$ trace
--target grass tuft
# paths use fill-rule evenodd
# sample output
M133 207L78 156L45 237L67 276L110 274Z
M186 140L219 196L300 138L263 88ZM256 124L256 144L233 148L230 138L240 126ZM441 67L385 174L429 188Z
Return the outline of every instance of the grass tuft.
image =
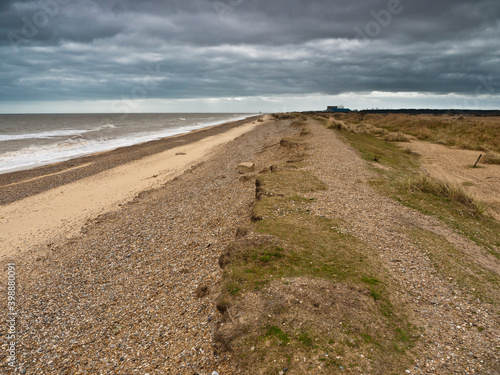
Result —
M395 132L397 133L391 133L387 134L384 138L385 141L392 142L408 142L410 141L408 137L406 137L403 133L399 132Z
M494 164L499 165L500 163L500 154L492 151L489 152L488 152L481 158L480 162L484 164Z
M450 200L461 204L470 209L474 215L483 215L487 210L488 206L484 203L477 200L464 190L460 185L442 181L422 173L422 174L409 178L406 182L407 189L410 191L416 191L424 193L428 193L443 197Z
M328 129L337 130L349 130L349 128L345 122L337 120L334 118L332 117L327 120L327 124L326 125Z

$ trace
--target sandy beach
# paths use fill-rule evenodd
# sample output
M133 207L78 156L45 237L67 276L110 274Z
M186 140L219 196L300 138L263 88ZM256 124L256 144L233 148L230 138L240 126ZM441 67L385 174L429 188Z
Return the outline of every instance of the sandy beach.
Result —
M251 119L247 121L238 121L156 141L42 167L1 176L0 196L5 204L0 207L0 257L13 256L23 251L59 239L67 239L75 235L86 222L106 212L115 210L121 205L133 199L139 192L159 187L191 167L207 158L214 149L251 130L260 123Z
M353 314L380 330L383 325L377 316L379 303L362 284L352 285L319 277L316 272L298 277L278 277L260 287L234 293L224 309L220 298L233 291L224 284L232 269L222 268L221 259L233 259L228 252L235 242L250 243L260 236L283 240L257 232L254 211L259 200L281 221L289 215L299 215L306 232L286 230L303 241L308 235L314 219L328 235L329 256L340 260L342 241L357 243L363 254L376 260L379 273L386 273L394 306L403 310L417 330L408 368L412 374L465 373L496 373L494 360L499 347L497 308L490 302L480 300L434 264L422 244L408 235L408 229L426 231L449 243L471 268L487 272L495 281L500 271L499 261L484 249L435 218L405 206L374 189L370 182L377 173L339 135L314 119L266 119L263 123L253 119L168 139L3 177L3 192L10 191L11 203L2 205L2 234L14 245L0 261L5 274L14 271L16 283L15 356L18 374L214 374L267 373L270 367L291 373L338 374L346 364L325 367L323 358L337 354L331 347L342 344L353 333L339 324ZM291 336L307 327L330 332L331 342L317 348L297 342L299 350L285 357L273 349L268 327L280 327ZM285 190L275 190L276 195L259 196L258 179L278 177L283 182L294 184L296 179L278 176L316 176L322 188L308 192L303 198ZM351 373L385 373L374 368L377 361L385 365L385 358L370 358L371 342L366 348L347 345L341 360L357 362ZM255 162L255 172L238 173L238 163ZM2 350L8 352L6 334L12 326L4 319ZM275 273L265 258L254 258L259 268ZM0 304L7 307L6 287L2 284ZM293 209L282 209L274 198L285 200ZM0 372L9 373L8 362L0 361ZM254 358L254 367L244 367L246 358ZM295 261L298 257L284 257L275 261ZM294 349L277 343L279 350ZM250 263L254 257L243 252ZM493 287L487 291L497 298ZM254 333L258 339L246 341ZM22 193L14 194L16 185Z
M94 214L77 216L67 227L59 222L49 225L40 218L40 232L29 230L31 246L38 240L47 240L59 230L74 229L75 235L68 240L65 232L61 238L32 247L31 251L17 251L1 262L15 264L20 289L18 311L24 317L17 323L20 372L30 374L49 374L56 372L80 374L99 373L106 368L116 373L192 373L195 368L209 374L216 369L224 373L231 373L227 355L214 348L212 339L219 319L214 301L218 294L217 283L221 276L217 260L239 226L245 224L255 195L254 180L242 179L236 168L239 163L256 160L263 148L278 144L281 137L294 131L287 122L265 121L261 123L254 121L213 128L214 135L194 133L184 137L201 137L197 141L143 158L3 206L4 211L27 200L50 206L55 202L39 199L46 196L64 200L69 206L59 205L56 211L61 215L76 214L70 206L86 205L88 210L95 208ZM84 194L99 185L97 197L81 203L66 200L65 194ZM131 172L137 173L140 178L129 180ZM117 180L124 184L117 191ZM115 189L112 195L105 192L109 189ZM35 178L28 170L26 177ZM167 160L176 161L172 167ZM67 192L53 195L55 191Z

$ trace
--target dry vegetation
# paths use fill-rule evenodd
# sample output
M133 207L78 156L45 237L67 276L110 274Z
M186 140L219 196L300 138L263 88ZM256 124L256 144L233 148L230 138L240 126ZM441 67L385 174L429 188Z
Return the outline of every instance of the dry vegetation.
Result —
M373 126L369 124L362 123L358 124L350 123L331 117L328 119L326 124L327 128L335 130L343 130L352 132L358 134L367 134L377 136L384 136L388 133L386 130L378 127Z
M468 149L487 150L482 156L479 163L488 164L500 164L500 131L500 119L496 117L477 117L422 115L342 113L333 115L322 115L316 118L323 122L327 128L344 132L346 138L361 151L367 160L379 162L389 154L393 157L399 152L389 147L382 141L391 142L410 142L409 138L405 133L421 139ZM436 195L460 204L467 208L474 215L483 215L487 210L487 205L477 200L463 189L460 185L430 177L424 174L407 173L406 181L399 184L409 191ZM415 156L407 149L401 152L406 152L411 156ZM400 168L399 165L393 163L392 167Z
M306 117L302 115L299 113L292 112L288 113L276 113L272 114L272 117L277 120L284 120L301 118L303 121L305 118Z
M410 140L402 133L398 131L399 132L394 133L390 133L385 136L384 139L385 140L389 142L409 142Z
M417 191L421 193L428 193L443 197L445 198L459 203L470 209L473 215L481 215L485 213L487 209L487 205L482 202L478 201L464 190L462 186L455 184L441 181L422 173L414 177L410 177L406 182L408 191Z
M500 164L500 153L494 152L495 151L490 151L483 155L483 156L480 161L485 164Z
M349 113L335 115L336 119L353 125L370 125L374 127L382 128L390 132L400 132L414 136L419 139L457 147L465 149L485 151L488 150L500 152L500 118L496 117L452 116L424 115L394 114L373 114Z
M419 156L394 144L388 142L372 133L358 133L351 130L360 124L349 125L347 131L340 132L345 140L360 151L362 157L368 161L373 162L384 168L373 168L381 177L371 183L381 189L380 190L404 204L428 214L435 216L487 250L496 257L500 259L500 223L488 214L488 206L464 190L462 186L446 181L442 181L423 174L420 169ZM494 161L497 153L490 150L481 161L486 162L492 163L490 156ZM354 113L341 116L352 121L361 119L361 114ZM332 122L324 119L323 123L327 126ZM499 132L496 128L491 133ZM486 147L486 143L482 143L482 147Z

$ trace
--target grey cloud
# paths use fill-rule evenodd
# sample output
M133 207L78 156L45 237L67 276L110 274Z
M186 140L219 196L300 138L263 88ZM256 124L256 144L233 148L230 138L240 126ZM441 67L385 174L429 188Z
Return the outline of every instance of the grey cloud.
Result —
M385 0L358 1L344 0L287 0L267 1L259 0L135 1L107 0L102 1L42 0L36 1L0 1L0 66L1 100L119 99L136 93L147 84L147 98L184 98L321 93L328 94L357 91L407 91L476 94L480 77L492 77L489 92L496 91L500 56L496 44L500 32L500 5L497 0L443 0L437 1ZM397 8L397 12L390 13L391 4ZM12 35L20 38L12 45Z

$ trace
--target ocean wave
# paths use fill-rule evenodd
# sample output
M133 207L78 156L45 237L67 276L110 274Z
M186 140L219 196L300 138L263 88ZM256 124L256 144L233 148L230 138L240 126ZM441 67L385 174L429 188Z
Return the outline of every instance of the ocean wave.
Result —
M4 135L0 134L0 142L5 141L23 140L32 139L45 139L63 137L74 137L81 136L86 133L101 131L107 129L113 129L117 127L112 124L106 124L94 128L88 129L72 129L54 130L34 133L16 134L10 134Z
M113 129L117 127L113 124L106 124L104 125L103 125L95 129L91 130L92 131L97 131L107 129Z
M214 121L199 122L188 126L177 126L168 128L153 132L146 132L127 134L116 137L101 137L98 139L88 139L81 137L82 131L73 130L72 137L63 141L47 145L37 146L32 145L19 150L0 154L0 174L19 170L32 168L83 156L138 144L192 131L232 121L243 119L249 116L236 116L229 118L221 119ZM60 135L63 131L55 132L43 132L46 134L56 134ZM110 123L99 127L107 126L108 128L116 127ZM83 132L97 131L97 127L93 129L86 130ZM65 137L71 134L64 133Z

